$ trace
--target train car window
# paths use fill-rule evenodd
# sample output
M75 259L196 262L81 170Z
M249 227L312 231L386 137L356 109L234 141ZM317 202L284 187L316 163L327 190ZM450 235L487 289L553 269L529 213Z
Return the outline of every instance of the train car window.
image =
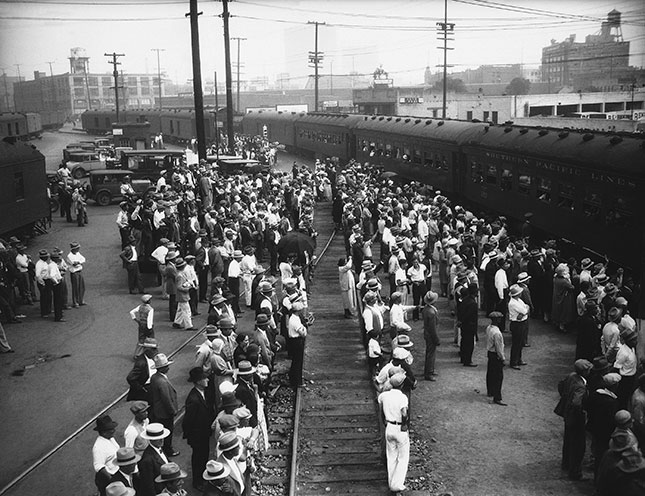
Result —
M634 206L633 206L632 202L622 197L617 197L612 201L611 207L606 216L606 222L608 225L622 227L627 225L632 222Z
M483 165L474 161L471 164L471 182L477 184L484 183L483 170Z
M413 159L413 163L420 164L422 163L422 159L421 150L415 148L414 150Z
M486 169L486 183L491 184L497 184L497 167L494 165L488 165Z
M423 165L426 167L432 167L433 163L432 156L432 154L427 152L424 152L424 161Z
M173 134L174 134L174 123L172 119L170 121L170 133Z
M385 144L385 155L387 158L391 158L393 154L392 153L392 145L390 144Z
M537 178L537 188L536 195L539 200L547 204L551 203L552 197L552 185L550 179L541 178Z
M8 136L12 136L12 132L11 123L7 123Z
M401 157L401 151L400 147L394 147L394 154L395 158L400 159Z
M501 177L500 186L503 191L508 191L512 190L513 182L513 172L509 169L503 168L502 170Z
M407 156L408 161L411 154L411 150L409 146L405 146L404 144L403 149L404 158L405 160Z
M25 199L25 188L23 172L15 172L14 175L14 184L15 200L21 200Z
M575 186L564 183L560 183L559 188L558 207L569 210L573 211L575 204L574 200L575 190Z
M583 201L583 214L588 218L594 221L599 221L601 213L601 198L599 194L590 191L586 191L584 200Z
M445 171L447 171L449 167L448 166L448 161L446 156L442 154L441 159L441 169Z
M531 192L532 176L525 174L520 174L518 178L518 188L520 193L526 195L530 195Z

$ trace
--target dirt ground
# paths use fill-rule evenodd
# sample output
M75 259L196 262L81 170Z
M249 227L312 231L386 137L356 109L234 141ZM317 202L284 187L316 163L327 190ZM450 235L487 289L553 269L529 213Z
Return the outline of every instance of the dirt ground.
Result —
M534 319L530 321L529 339L531 346L523 349L523 360L529 363L519 371L505 367L502 394L506 407L495 405L486 395L485 375L486 371L485 328L489 321L480 313L479 338L473 358L478 368L463 367L459 362L458 349L453 343L452 317L445 298L440 298L437 307L440 313L440 346L437 351L437 382L423 381L424 342L422 323L409 321L413 329L411 336L415 344L413 369L419 382L411 401L412 428L411 472L426 472L425 480L410 478L409 487L431 488L423 494L495 496L593 495L592 472L585 472L589 480L572 483L560 469L563 424L561 418L552 413L558 399L557 382L571 370L574 360L575 336L558 334L550 325ZM507 363L510 353L510 335L507 331L504 335Z

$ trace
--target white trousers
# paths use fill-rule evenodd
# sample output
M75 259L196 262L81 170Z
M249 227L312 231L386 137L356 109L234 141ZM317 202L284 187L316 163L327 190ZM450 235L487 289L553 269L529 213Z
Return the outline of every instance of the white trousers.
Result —
M178 302L176 315L174 321L174 323L184 328L189 328L193 327L192 320L192 316L189 302Z
M247 307L251 306L252 298L252 284L254 277L253 275L248 275L244 274L246 275L242 275L243 290L245 303ZM242 294L239 296L242 297Z
M405 490L405 480L407 473L409 461L410 445L408 432L401 432L401 426L393 424L387 423L385 432L386 444L386 450L388 477L389 489L394 492Z

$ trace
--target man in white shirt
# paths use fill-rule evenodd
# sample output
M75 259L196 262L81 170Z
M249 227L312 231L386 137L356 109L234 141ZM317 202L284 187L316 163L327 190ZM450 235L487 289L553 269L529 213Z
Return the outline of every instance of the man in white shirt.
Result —
M520 365L527 365L522 359L522 352L524 344L525 335L528 331L528 320L530 309L528 305L521 299L522 289L519 285L515 284L510 287L510 299L508 305L509 326L511 334L511 346L510 367L520 371Z
M16 266L18 270L18 285L20 293L24 303L30 305L34 304L30 288L29 271L29 265L31 261L30 256L25 253L26 248L24 244L19 244L15 247L18 252L15 259Z
M48 263L49 277L52 285L52 289L54 313L54 322L66 322L63 318L63 311L65 295L65 287L63 283L63 276L62 276L57 263L53 258L59 259L61 256L56 250L51 256Z
M119 447L117 442L114 438L115 431L118 423L113 421L109 415L105 415L98 418L94 429L99 435L95 441L92 449L93 465L95 473L95 483L101 495L105 496L105 488L110 482L112 477L118 470L116 463L116 454Z
M161 238L159 241L159 246L151 253L151 257L157 262L158 266L158 270L160 275L161 281L162 299L168 299L169 297L166 288L166 276L165 272L166 266L166 256L169 250L168 245L171 242L166 238Z
M240 285L241 273L240 262L244 256L240 250L234 250L232 259L228 268L228 286L234 296L231 302L232 307L235 312L236 316L242 315L239 304L242 295Z
M149 423L148 413L149 405L146 401L135 401L130 405L130 410L134 416L132 420L129 423L124 432L124 443L125 447L133 448L137 437L144 432Z
M77 242L72 242L70 246L71 251L68 253L67 257L69 264L68 270L70 274L72 290L72 305L74 308L85 305L84 299L85 287L83 272L83 268L86 261L85 257L80 252L80 244Z
M245 302L247 308L251 308L252 294L252 284L254 276L254 272L257 265L257 260L255 254L255 248L252 246L247 246L244 250L244 255L240 263L241 279L242 279Z
M121 248L124 249L128 244L128 239L130 235L130 230L128 212L128 205L126 201L122 201L120 204L120 210L117 216L116 223L118 227L121 238Z
M49 275L49 260L50 256L48 250L42 249L39 253L39 259L35 265L35 277L40 296L40 309L41 317L47 317L51 313L52 307L52 282Z
M501 312L506 317L507 309L507 296L509 285L506 271L510 268L510 263L507 259L502 259L497 262L499 267L495 273L494 282L495 290L497 298L496 310ZM505 329L505 320L500 323L500 329L503 333Z

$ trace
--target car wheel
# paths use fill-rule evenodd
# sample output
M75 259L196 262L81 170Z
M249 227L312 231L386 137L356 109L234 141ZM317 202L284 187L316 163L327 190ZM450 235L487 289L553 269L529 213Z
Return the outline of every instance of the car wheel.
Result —
M95 200L99 206L107 206L109 205L111 201L111 197L109 193L104 191L97 193L96 198Z
M72 173L73 178L76 179L80 179L86 176L86 171L81 167L77 167Z

